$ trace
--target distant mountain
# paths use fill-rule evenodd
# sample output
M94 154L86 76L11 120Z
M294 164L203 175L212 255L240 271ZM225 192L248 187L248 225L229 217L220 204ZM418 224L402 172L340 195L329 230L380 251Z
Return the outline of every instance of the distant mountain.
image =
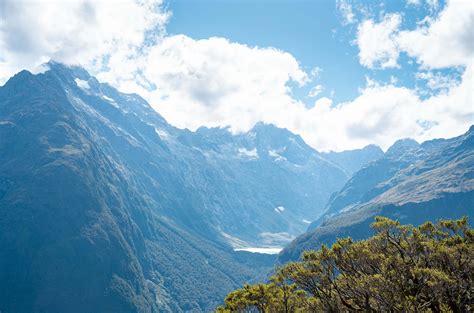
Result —
M313 229L317 226L324 220L333 215L347 209L352 205L364 202L383 192L381 189L375 187L392 177L402 169L413 164L428 154L431 150L421 149L416 141L409 139L403 139L396 142L389 148L383 158L381 158L367 165L366 167L355 173L340 191L332 196L326 208L324 215L319 218L309 226L309 230Z
M428 220L436 220L442 218L458 218L464 215L474 216L474 126L467 133L456 138L427 141L421 145L412 140L399 140L387 151L383 157L367 165L357 172L353 176L340 191L331 198L323 215L310 225L308 232L300 236L282 251L279 256L279 261L284 262L297 259L303 250L319 248L321 244L334 242L337 237L351 236L356 239L366 238L371 235L369 226L376 215L382 215L397 219L404 223L418 224Z
M361 149L350 150L339 152L330 152L322 154L324 158L332 162L340 167L350 176L357 171L367 164L382 157L384 153L378 146L374 145L369 145Z
M202 194L206 197L212 196L219 205L212 209L201 213L206 215L225 233L248 243L268 245L281 245L287 243L294 236L302 232L307 228L308 222L321 214L321 210L331 193L341 188L348 177L340 168L324 158L316 151L307 145L301 138L285 129L280 129L272 125L259 123L247 133L232 136L226 129L212 128L199 128L196 133L186 132L180 138L181 142L201 151L208 163L212 164L210 171L216 172L219 176L214 183L212 192ZM212 184L207 175L206 184Z
M224 129L202 128L195 132L173 128L138 95L121 93L108 85L100 83L83 69L50 62L48 71L36 76L24 70L10 79L0 90L0 267L0 312L108 312L207 311L214 307L227 292L265 272L273 260L271 256L234 252L233 248L253 246L277 246L287 242L307 227L308 220L316 220L329 196L343 186L348 177L341 165L337 165L304 143L300 137L271 125L259 124L246 134L234 135Z

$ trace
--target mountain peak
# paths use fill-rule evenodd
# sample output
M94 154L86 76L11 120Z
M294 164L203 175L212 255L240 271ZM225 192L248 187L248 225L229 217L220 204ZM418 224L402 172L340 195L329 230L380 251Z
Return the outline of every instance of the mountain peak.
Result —
M223 144L227 142L232 136L231 132L229 127L212 127L200 126L195 132L196 135L202 138L202 139L207 138L206 140L214 141L214 142Z
M405 152L406 150L410 150L419 147L419 143L413 139L409 138L403 138L405 139L400 139L395 142L387 151L386 154L399 154Z
M351 175L367 164L382 157L384 154L381 148L376 145L371 144L359 149L351 150L347 150L339 152L335 152L333 151L322 153L323 156L342 168L349 175Z
M267 123L260 121L259 121L248 131L251 132L260 132L258 133L264 132L268 133L273 132L280 132L284 130L288 131L289 132L287 129L277 127L277 126L272 123Z
M286 128L279 127L272 123L260 122L255 123L254 127L247 132L248 135L253 135L254 133L258 137L262 139L271 140L273 139L277 141L282 141L286 142L287 140L292 139L300 144L307 145L301 137L301 136L292 132Z
M84 86L87 82L87 87L94 92L99 92L100 88L100 83L96 78L89 74L89 72L82 67L77 65L68 65L54 61L49 61L45 65L50 73L57 77L61 82L71 85L76 85L81 88L80 82L84 82Z
M3 87L11 85L14 85L19 82L25 81L30 79L35 76L30 72L27 70L22 70L7 80Z
M78 65L69 65L59 62L52 60L50 60L43 65L49 69L49 70L56 71L64 73L69 73L73 74L78 77L87 79L91 77L91 76L82 66Z
M361 149L361 150L372 151L378 151L376 152L382 151L380 147L378 145L372 144L370 144L366 146Z

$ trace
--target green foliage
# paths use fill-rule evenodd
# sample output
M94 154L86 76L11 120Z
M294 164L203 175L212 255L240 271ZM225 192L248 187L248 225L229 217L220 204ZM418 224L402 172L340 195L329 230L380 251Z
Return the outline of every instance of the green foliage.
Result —
M247 285L230 293L225 300L225 305L218 308L216 312L350 312L354 311L377 312L472 312L474 308L474 244L474 231L468 225L467 218L454 221L445 219L436 224L429 222L417 227L402 224L384 217L377 217L372 226L377 233L369 239L355 242L350 238L340 239L330 248L323 245L319 251L305 251L300 262L290 263L278 269L268 284Z

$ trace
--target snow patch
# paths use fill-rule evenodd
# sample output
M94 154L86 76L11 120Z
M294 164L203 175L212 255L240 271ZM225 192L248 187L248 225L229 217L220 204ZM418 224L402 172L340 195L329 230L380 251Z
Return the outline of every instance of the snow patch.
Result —
M109 102L108 103L115 107L115 108L119 108L119 107L115 101L111 98L105 95L100 96L105 100Z
M286 209L282 206L277 206L279 207L274 208L275 212L280 213L284 211Z
M170 138L170 136L166 131L156 128L155 127L155 131L160 138L164 140L166 140Z
M90 88L89 83L87 81L79 79L80 78L75 78L75 80L76 84L79 88L89 90Z
M256 147L251 150L249 150L245 148L239 148L238 150L239 154L237 155L245 157L254 158L256 159L259 158Z
M286 161L287 159L279 154L278 154L277 150L269 150L268 153L269 156L274 158L275 161Z
M301 221L306 224L311 224L311 221L304 219Z
M255 139L256 137L256 133L253 131L249 132L248 131L247 136L251 139Z
M113 99L105 95L102 95L102 98L106 100L111 102L115 102Z

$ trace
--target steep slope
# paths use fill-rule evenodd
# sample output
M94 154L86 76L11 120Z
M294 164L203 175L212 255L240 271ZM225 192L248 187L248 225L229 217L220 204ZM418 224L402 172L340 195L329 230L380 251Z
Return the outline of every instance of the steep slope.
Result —
M304 143L300 137L271 125L259 124L246 134L233 135L226 130L201 128L196 133L172 127L138 95L121 93L108 85L100 83L83 69L50 62L45 73L36 75L23 71L11 78L0 90L0 240L3 244L0 253L0 311L5 312L104 312L207 311L218 303L228 291L262 274L273 261L274 257L233 251L234 248L281 246L306 229L308 221L317 218L330 194L341 188L348 177L344 170Z
M407 167L424 157L431 150L420 149L420 145L415 141L410 139L404 139L398 141L388 149L384 156L371 163L354 174L340 191L332 196L327 205L324 214L310 225L308 229L313 229L326 219L345 210L349 209L351 205L364 202L383 192L381 188L376 188L376 186L391 178L402 169Z
M121 93L106 84L101 84L83 69L50 62L45 73L36 75L23 71L11 78L0 90L0 240L3 244L0 253L0 311L5 312L105 312L206 311L215 306L229 290L264 273L274 257L232 251L238 248L282 245L306 229L308 221L317 218L330 194L342 187L348 177L344 170L305 144L300 137L271 125L259 124L246 134L233 135L226 130L201 128L196 133L172 127L138 95Z
M427 220L436 220L442 218L458 218L464 215L473 216L474 204L474 126L466 134L452 139L429 141L419 145L415 142L407 140L398 142L388 150L385 156L360 170L347 182L343 189L330 200L326 213L312 225L309 231L298 238L282 251L278 259L282 262L297 259L303 250L317 248L323 243L331 243L338 237L350 236L356 239L365 238L371 234L369 226L375 215L383 215L400 220L403 223L419 224Z
M19 73L0 89L0 210L0 311L5 312L144 312L194 310L205 311L215 306L227 291L258 275L271 260L235 252L205 238L212 236L213 228L190 206L180 205L186 198L186 184L172 176L176 172L165 171L176 162L169 158L169 151L153 128L134 118L141 107L127 113L117 107L128 105L129 110L144 103L136 96L123 96L120 103L113 100L114 94L104 89L102 98L92 94L95 88L103 88L88 77L88 88L82 89L75 84L73 77L87 74L51 64L53 70L35 76L27 72ZM166 127L160 117L150 109L150 119L158 126ZM152 180L157 185L147 186L152 177L161 172L161 180Z

